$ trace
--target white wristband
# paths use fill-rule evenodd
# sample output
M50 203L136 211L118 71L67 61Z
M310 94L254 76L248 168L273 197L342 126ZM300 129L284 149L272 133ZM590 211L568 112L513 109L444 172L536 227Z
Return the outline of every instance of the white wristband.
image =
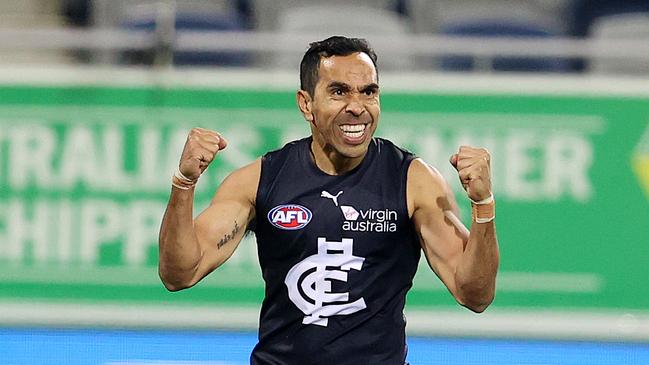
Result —
M172 186L173 186L179 189L184 190L188 190L192 187L190 186L185 186L177 184L176 183L172 181Z
M473 204L479 205L483 205L490 204L493 202L494 202L494 198L493 194L490 194L490 196L484 199L479 201L475 201L470 198L469 198Z
M198 179L194 180L189 179L185 175L180 172L179 168L177 168L174 172L172 179L172 186L182 190L188 190L195 186L195 183L196 185Z
M495 219L495 201L492 193L490 196L485 199L479 201L475 201L471 199L472 205L472 216L475 223L489 223Z
M174 173L174 176L181 181L185 183L191 184L195 184L196 183L198 179L194 180L187 178L181 171L180 173L179 167L177 167Z
M488 218L482 218L476 217L475 220L476 223L488 223L494 220L495 219L495 215L492 216Z

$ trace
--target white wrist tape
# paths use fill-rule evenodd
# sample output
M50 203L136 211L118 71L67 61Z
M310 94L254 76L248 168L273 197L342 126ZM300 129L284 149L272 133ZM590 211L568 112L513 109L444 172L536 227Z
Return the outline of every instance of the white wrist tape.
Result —
M484 199L479 201L475 201L470 198L469 198L473 204L480 205L485 205L494 202L494 198L493 194L490 194L490 196Z
M488 218L482 218L476 217L475 220L476 223L488 223L494 220L495 219L495 215L492 216Z
M192 187L190 186L184 186L177 184L172 180L172 186L173 186L179 189L184 190L188 190Z
M194 180L188 178L183 174L180 172L179 168L176 168L173 175L172 180L172 186L182 190L188 190L192 188L197 183L198 179Z
M475 223L487 223L493 221L495 218L495 201L492 193L488 198L479 201L475 201L471 200L472 204L472 217Z

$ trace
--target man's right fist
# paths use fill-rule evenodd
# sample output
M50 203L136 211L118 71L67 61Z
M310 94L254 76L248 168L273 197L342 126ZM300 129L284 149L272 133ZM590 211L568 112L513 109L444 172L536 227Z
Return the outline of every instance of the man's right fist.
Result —
M193 128L190 132L187 139L180 159L179 168L180 173L191 180L197 180L213 160L218 151L224 149L227 145L227 141L217 132L201 128Z

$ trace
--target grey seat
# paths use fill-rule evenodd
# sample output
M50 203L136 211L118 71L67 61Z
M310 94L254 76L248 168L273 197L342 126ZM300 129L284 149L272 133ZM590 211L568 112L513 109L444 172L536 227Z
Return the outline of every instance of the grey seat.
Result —
M602 17L595 20L591 26L591 39L604 41L617 40L643 40L645 45L649 44L649 13L628 13ZM597 73L608 74L619 74L640 75L649 76L649 51L647 51L644 59L620 59L600 57L592 58L589 63L589 71Z
M470 0L405 0L407 14L413 19L415 30L420 33L437 32L449 23L489 21L515 21L519 23L530 23L548 29L552 29L554 33L563 33L567 25L564 16L570 2L569 0L485 0L478 1Z
M172 3L155 0L94 0L92 8L92 15L94 26L101 27L132 29L152 31L157 27L157 21L163 17L170 17L177 30L208 31L245 30L247 26L231 0L177 0ZM223 52L173 52L173 62L178 65L245 65L249 56L241 53ZM151 64L152 55L150 50L138 50L118 54L104 53L99 55L100 60L105 63L123 62Z
M406 12L413 20L414 29L416 33L433 33L457 36L482 36L478 33L479 28L484 28L484 36L492 36L496 33L512 36L526 36L526 33L536 33L548 36L558 36L564 34L567 26L564 14L569 4L569 0L483 0L479 1L469 0L404 0L406 4ZM423 56L417 57L421 68L429 68L439 64L444 68L446 57ZM476 63L489 65L485 70L491 70L495 61L491 59L484 59ZM468 29L463 35L461 28ZM472 65L462 69L473 69ZM536 67L523 67L523 69L532 69ZM563 69L564 65L560 65L558 69ZM507 70L511 67L504 67L503 70ZM502 31L496 30L503 27Z
M255 21L255 29L263 31L275 31L281 24L279 19L281 15L288 9L299 7L324 5L328 7L344 7L352 4L356 6L393 11L397 8L399 2L404 0L356 0L352 1L346 0L329 0L325 1L319 0L256 0L251 3L253 10Z
M277 31L281 34L309 34L311 41L321 40L333 35L367 38L378 54L378 65L381 70L410 70L414 65L413 59L405 54L400 41L407 37L411 32L411 26L410 21L395 12L378 8L369 8L364 6L340 4L335 6L327 5L319 5L303 6L285 9L278 17L278 27ZM271 64L274 68L292 69L297 70L302 56L309 44L297 44L288 52L282 52L273 57Z

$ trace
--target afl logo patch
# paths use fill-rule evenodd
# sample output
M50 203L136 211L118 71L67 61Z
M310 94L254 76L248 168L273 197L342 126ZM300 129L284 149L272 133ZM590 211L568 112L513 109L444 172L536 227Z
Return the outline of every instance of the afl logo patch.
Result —
M292 204L287 204L278 206L270 210L267 217L271 224L278 228L286 230L297 230L303 228L311 221L312 215L310 210L300 205Z

